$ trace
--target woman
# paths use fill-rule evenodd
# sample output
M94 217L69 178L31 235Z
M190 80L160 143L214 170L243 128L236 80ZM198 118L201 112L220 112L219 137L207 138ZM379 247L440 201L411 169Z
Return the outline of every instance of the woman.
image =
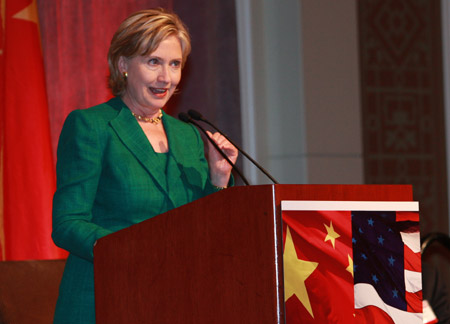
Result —
M213 147L209 146L208 162L205 158L201 137L196 129L165 114L163 108L176 89L181 77L181 70L190 51L190 38L184 26L176 15L158 9L140 11L130 16L122 23L112 39L108 57L110 72L109 84L115 97L107 102L88 109L73 111L67 118L59 139L57 170L57 190L54 197L52 238L56 244L70 252L60 287L60 292L55 313L54 323L95 323L93 263L93 247L99 238L227 187L230 180L231 167ZM237 150L218 133L209 135L234 163L237 157Z

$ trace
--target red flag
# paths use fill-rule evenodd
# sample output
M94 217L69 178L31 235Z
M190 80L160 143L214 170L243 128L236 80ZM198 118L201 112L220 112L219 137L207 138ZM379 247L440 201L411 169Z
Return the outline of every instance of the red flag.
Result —
M283 221L286 226L286 233L284 246L286 318L286 323L352 323L354 319L353 267L351 221L351 214L347 211L330 211L326 212L314 211L283 211ZM295 274L290 278L289 269L306 269L298 276L301 280L295 279ZM292 260L288 260L290 252L288 251L291 238L296 250ZM291 279L297 286L289 287ZM296 262L297 264L287 264L287 262Z
M3 205L3 218L0 222L0 243L2 247L2 260L48 259L65 257L66 253L56 247L51 240L51 208L52 198L55 188L55 175L52 157L47 99L36 0L2 0L1 11L2 41L0 51L0 72L1 118L0 126L1 142Z

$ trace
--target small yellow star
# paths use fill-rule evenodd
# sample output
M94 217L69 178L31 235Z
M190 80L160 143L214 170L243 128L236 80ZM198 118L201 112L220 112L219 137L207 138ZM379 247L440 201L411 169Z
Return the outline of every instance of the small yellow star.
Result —
M285 301L289 299L292 295L296 295L297 297L314 319L314 317L308 294L305 284L306 279L310 276L317 267L319 263L306 261L298 259L294 244L290 232L289 227L287 227L284 255L284 269Z
M327 226L325 223L324 225L327 231L327 235L324 241L325 242L329 240L331 241L333 248L335 248L335 240L340 237L340 235L334 231L333 224L332 226L332 221L330 221L330 226Z
M5 0L1 0L0 7L0 12L1 18L0 16L2 23L2 31L0 32L4 32L5 28L5 23L6 11L6 7Z
M350 255L348 255L348 262L349 264L347 268L346 269L347 271L351 273L352 277L354 277L354 272L353 272L354 270L352 257L351 259Z
M26 7L14 15L13 18L27 20L35 23L38 24L39 20L36 0L33 0L31 4Z

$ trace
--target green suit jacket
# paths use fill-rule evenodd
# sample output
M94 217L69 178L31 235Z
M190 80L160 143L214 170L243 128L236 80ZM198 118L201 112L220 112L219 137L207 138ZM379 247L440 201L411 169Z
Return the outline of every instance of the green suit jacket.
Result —
M162 158L161 153L155 153L146 136L126 105L117 97L103 104L87 109L74 111L67 117L60 136L57 154L57 190L54 196L53 207L53 229L52 236L55 244L70 252L60 287L60 292L56 309L54 323L95 323L94 281L93 274L93 244L100 238L111 233L155 216L204 196L217 190L209 181L209 171L203 148L203 143L197 130L191 125L184 123L164 114L163 121L169 144L169 151L166 158Z

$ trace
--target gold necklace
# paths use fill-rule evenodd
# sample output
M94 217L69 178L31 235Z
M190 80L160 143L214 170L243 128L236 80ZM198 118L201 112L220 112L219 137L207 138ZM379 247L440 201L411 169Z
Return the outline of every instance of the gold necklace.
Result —
M158 116L153 118L146 117L138 115L133 112L131 112L133 116L139 120L140 121L149 122L156 125L160 123L162 119L163 115L163 114L160 109L160 112Z

